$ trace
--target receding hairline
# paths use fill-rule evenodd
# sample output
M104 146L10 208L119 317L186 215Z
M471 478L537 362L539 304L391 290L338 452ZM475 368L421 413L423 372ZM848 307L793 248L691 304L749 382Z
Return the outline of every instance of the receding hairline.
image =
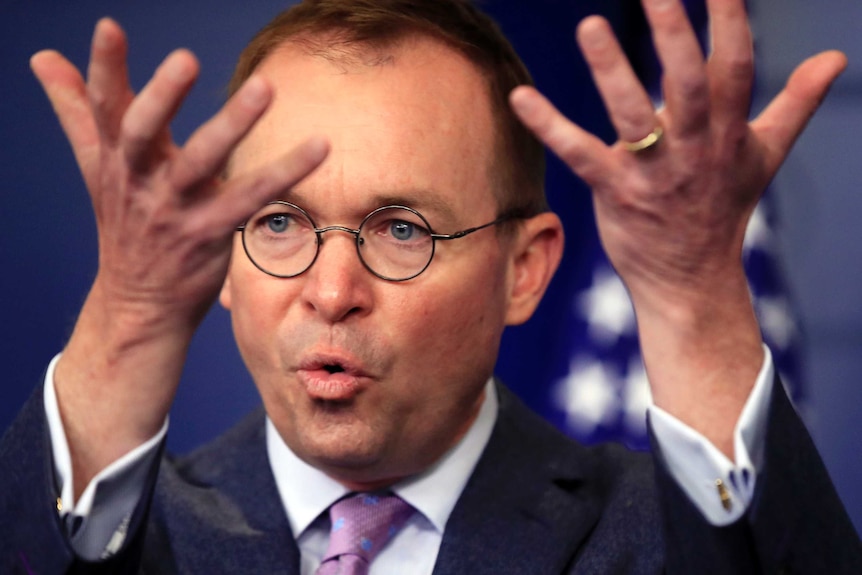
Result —
M358 42L344 37L343 32L336 30L324 30L320 32L303 31L284 38L277 44L270 46L263 57L257 60L250 77L257 73L273 58L302 56L321 59L337 68L342 67L345 74L366 67L392 66L403 61L399 52L408 51L414 43L428 41L445 50L450 56L463 62L478 78L488 107L493 148L488 165L488 181L493 185L500 177L498 165L506 147L496 115L492 110L496 104L488 72L444 38L419 28L391 35L386 41ZM229 175L235 154L231 154L224 170L225 176ZM500 201L500 194L491 189L493 196Z
M304 55L318 57L334 64L371 67L388 65L395 61L396 53L412 41L423 39L434 41L449 48L453 52L461 54L450 45L432 34L421 31L403 31L385 39L355 41L346 36L347 31L338 29L316 31L302 31L285 38L279 43L271 47L270 51L257 63L257 69L273 55L292 46L299 49Z
M518 85L534 83L530 73L497 24L468 0L436 0L430 3L425 0L308 0L281 13L260 30L243 50L227 89L232 95L272 52L287 43L307 43L307 51L335 61L383 65L388 62L387 49L410 38L421 37L436 41L467 60L485 82L487 99L494 121L495 152L493 158L494 194L501 209L528 217L549 209L544 193L545 160L543 146L518 120L508 104L509 92Z

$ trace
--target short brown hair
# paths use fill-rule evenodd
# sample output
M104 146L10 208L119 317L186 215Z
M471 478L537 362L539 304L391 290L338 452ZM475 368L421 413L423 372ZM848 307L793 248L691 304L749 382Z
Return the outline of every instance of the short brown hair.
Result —
M475 7L469 0L305 0L278 15L254 37L241 54L228 88L232 95L270 53L288 40L300 40L304 44L313 44L318 39L325 39L326 45L314 45L315 53L349 51L353 46L386 48L413 34L426 35L442 42L471 61L487 80L498 139L493 170L497 188L496 193L500 211L528 217L548 209L544 191L545 160L543 146L519 121L508 105L508 95L517 85L534 83L526 67L494 21Z

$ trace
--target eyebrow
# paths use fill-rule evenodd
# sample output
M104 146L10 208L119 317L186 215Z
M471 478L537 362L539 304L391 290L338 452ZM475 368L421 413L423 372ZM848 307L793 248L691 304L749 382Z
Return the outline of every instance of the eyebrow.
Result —
M372 193L363 199L362 203L358 210L364 213L356 214L361 217L380 207L394 205L406 206L416 210L426 217L435 229L439 226L443 228L457 225L458 218L450 204L442 199L439 195L428 189L406 189L402 190ZM294 190L289 190L284 195L282 199L293 202L307 210L315 217L319 216L320 208L312 210L307 207L313 196L298 193Z
M425 190L406 190L398 193L377 194L371 196L370 203L374 205L371 209L387 205L401 205L413 208L432 220L439 219L446 225L456 224L457 217L450 204L431 191Z

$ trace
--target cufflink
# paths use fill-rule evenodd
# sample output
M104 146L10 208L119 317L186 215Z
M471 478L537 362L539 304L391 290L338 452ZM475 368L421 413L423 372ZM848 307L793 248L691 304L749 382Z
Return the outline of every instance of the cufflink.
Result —
M726 511L730 511L732 508L732 498L724 483L721 479L716 479L715 483L722 506Z

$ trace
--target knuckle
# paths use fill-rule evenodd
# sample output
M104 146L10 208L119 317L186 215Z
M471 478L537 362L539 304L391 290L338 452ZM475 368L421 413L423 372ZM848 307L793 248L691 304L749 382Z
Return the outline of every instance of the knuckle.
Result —
M542 138L544 139L547 145L559 155L564 158L574 155L577 150L576 137L575 139L561 122L549 122L541 127Z
M181 162L174 163L171 173L172 177L177 183L198 181L209 176L211 171L210 167L198 154L183 154Z
M680 77L677 83L679 95L688 102L695 102L706 101L708 97L708 84L706 75L702 73L694 73Z
M255 173L249 177L243 179L240 183L240 187L248 192L241 195L251 204L260 202L261 198L265 198L277 186L274 182L285 181L287 178L287 168L279 165L276 169L285 171L273 173L267 170L262 170Z
M183 231L184 235L194 238L207 238L212 231L212 227L211 223L197 213L188 213L183 221Z
M133 116L126 114L121 121L120 126L120 138L124 143L137 149L143 146L148 139L148 135L141 124Z
M97 110L103 110L108 106L109 96L105 90L89 85L87 88L87 95L92 107Z
M748 125L744 122L738 122L723 127L719 140L722 144L716 149L719 157L724 158L729 162L738 157L745 151L748 141Z
M642 114L626 113L617 119L618 132L624 140L629 140L633 141L647 137L657 126L655 116L645 116Z
M747 56L738 56L733 58L728 59L725 65L727 75L729 76L731 80L747 80L754 76L754 63L751 57Z

